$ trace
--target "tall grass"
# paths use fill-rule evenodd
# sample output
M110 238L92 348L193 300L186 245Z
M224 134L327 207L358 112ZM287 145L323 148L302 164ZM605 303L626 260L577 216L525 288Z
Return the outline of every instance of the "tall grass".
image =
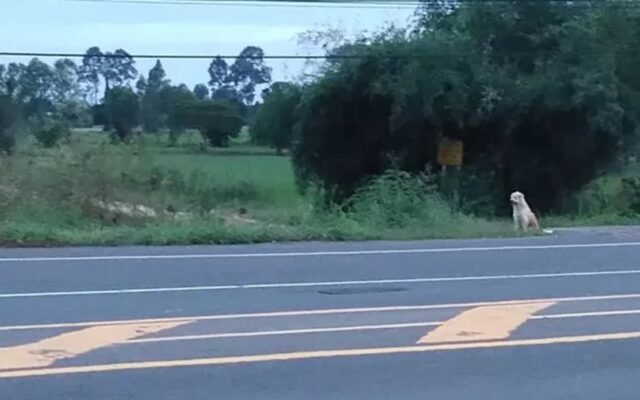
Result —
M84 133L73 137L51 150L26 145L17 155L0 158L0 218L0 244L33 245L250 243L268 241L315 240L409 239L506 235L511 232L509 223L488 221L466 215L452 208L435 190L428 178L392 171L370 182L345 205L325 207L319 193L302 196L296 191L292 170L287 158L265 155L189 154L185 148L176 148L174 152L140 141L125 145L112 144L109 140L96 139L96 134ZM124 202L153 208L158 214L153 218L130 218L116 217L95 206L95 199L105 202Z
M220 194L220 199L226 202L237 200L250 203L254 206L261 206L283 207L301 199L295 187L293 174L290 162L287 158L268 155L255 155L251 156L241 155L180 154L161 154L156 157L155 165L162 171L181 174L184 180L195 182L212 182L210 188ZM174 179L179 180L177 174Z

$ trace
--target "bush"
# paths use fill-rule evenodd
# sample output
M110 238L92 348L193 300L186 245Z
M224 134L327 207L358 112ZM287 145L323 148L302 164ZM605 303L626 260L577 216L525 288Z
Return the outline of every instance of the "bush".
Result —
M219 147L224 147L228 146L230 138L234 137L238 135L243 124L243 120L239 109L233 104L229 102L221 100L194 100L192 101L183 101L176 104L173 114L176 124L189 128L198 129L204 139L210 146Z
M68 122L71 127L82 128L87 128L93 126L93 119L92 110L84 101L66 101L59 105L58 106L58 113L63 120Z
M419 175L415 176L401 171L388 171L356 191L356 192L348 202L348 209L354 219L360 223L373 228L384 229L404 228L411 226L419 225L430 228L451 222L460 217L437 191L433 179L425 175Z
M314 185L309 188L309 195L313 205L311 212L304 214L300 222L301 226L307 226L325 234L327 239L337 240L356 237L362 239L410 239L446 237L503 235L511 231L510 225L488 221L465 215L455 210L436 189L435 178L424 174L414 175L396 170L390 170L364 184L353 196L340 206L323 203L326 196L325 190Z
M598 178L591 182L582 190L577 194L573 200L572 209L581 217L612 216L633 217L640 215L640 178L637 176L619 176L613 175Z
M70 137L71 131L67 122L59 116L48 114L43 116L38 116L30 118L29 123L31 132L39 143L45 148L50 148L55 147L59 143L61 139Z

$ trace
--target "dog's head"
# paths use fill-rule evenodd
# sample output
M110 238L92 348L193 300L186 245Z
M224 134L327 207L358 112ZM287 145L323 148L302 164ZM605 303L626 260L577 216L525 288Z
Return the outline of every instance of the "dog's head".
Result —
M525 204L525 198L524 194L518 191L516 191L510 194L510 201L512 205L521 205Z

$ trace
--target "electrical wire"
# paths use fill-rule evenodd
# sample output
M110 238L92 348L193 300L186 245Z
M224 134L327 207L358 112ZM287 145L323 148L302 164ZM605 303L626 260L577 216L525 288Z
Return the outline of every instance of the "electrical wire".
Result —
M359 59L367 58L376 59L417 59L451 57L466 57L478 54L477 52L429 53L385 54L341 54L311 55L264 55L260 56L242 55L193 54L118 54L110 53L96 54L51 52L36 52L26 51L22 52L8 51L0 51L0 56L13 57L71 58L121 58L144 59L212 59L216 58L229 59L287 60L326 60ZM544 54L545 51L537 50L535 51L493 51L492 54L498 54L516 56L521 56L533 54ZM640 52L640 48L622 47L609 46L608 49L619 53L635 54ZM601 49L582 50L582 54L602 54ZM555 54L555 50L549 50L548 53Z
M321 8L344 9L407 9L412 10L417 8L421 4L416 1L370 1L364 2L350 1L346 2L334 1L300 1L296 2L290 1L271 1L241 0L237 1L221 0L63 0L67 2L100 3L123 4L152 5L186 5L209 6L238 7L259 7L282 8Z

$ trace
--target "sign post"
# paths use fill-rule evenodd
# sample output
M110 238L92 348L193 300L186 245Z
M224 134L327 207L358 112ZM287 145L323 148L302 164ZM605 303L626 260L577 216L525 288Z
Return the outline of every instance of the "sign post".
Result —
M463 163L463 151L464 149L463 142L458 140L453 140L446 138L440 140L438 147L438 163L444 166L451 166L460 167Z
M458 201L458 191L459 181L458 183L459 174L456 173L452 179L447 179L447 169L449 166L456 167L456 171L459 172L463 163L464 147L463 142L459 140L455 140L444 137L438 142L438 150L437 161L442 167L442 174L443 188L445 192L450 192L453 198L453 202L457 205Z

